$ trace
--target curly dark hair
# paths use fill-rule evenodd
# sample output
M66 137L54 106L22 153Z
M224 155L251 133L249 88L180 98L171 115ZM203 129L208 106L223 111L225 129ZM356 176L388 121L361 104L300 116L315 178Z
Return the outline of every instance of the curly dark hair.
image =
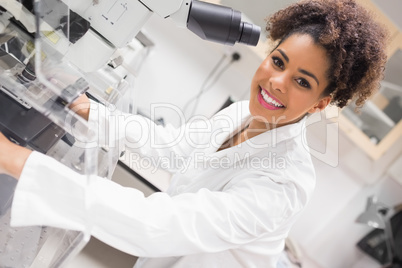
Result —
M315 43L320 45L326 49L330 62L330 67L327 74L329 85L324 91L325 96L331 95L332 99L331 103L341 108L348 104L349 100L356 100L356 107L361 107L364 103L379 87L379 82L383 79L385 66L387 58L386 51L386 44L389 36L387 31L373 19L372 14L352 0L309 0L296 3L277 12L267 19L266 29L270 40L282 42L293 34L308 34L314 39Z

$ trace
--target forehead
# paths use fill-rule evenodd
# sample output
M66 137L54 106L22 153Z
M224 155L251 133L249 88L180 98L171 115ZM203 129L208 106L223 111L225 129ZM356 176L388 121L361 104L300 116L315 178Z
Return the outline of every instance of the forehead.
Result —
M305 51L304 52L308 51L310 53L301 53L305 56L309 56L309 54L314 54L311 56L320 56L324 59L327 60L327 54L325 48L320 45L321 44L316 44L314 40L310 35L306 34L300 34L296 33L286 38L278 47L279 48L285 48L289 50L289 53L298 51L301 52Z

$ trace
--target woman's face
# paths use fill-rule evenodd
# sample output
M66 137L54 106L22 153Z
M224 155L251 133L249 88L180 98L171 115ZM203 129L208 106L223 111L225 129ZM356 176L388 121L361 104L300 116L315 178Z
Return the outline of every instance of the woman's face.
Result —
M313 40L309 35L303 34L294 34L289 37L281 44L265 59L257 70L252 80L250 98L250 110L251 114L260 124L268 123L277 127L299 121L306 113L313 113L326 107L331 100L329 96L322 98L322 94L329 82L326 76L329 65L329 61L325 49L320 46L315 44Z

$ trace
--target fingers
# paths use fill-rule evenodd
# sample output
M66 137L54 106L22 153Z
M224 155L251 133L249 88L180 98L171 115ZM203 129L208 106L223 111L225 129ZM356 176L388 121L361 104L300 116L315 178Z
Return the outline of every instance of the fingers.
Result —
M69 107L70 109L79 115L86 120L88 120L89 116L90 104L89 98L84 94L83 94L75 100Z

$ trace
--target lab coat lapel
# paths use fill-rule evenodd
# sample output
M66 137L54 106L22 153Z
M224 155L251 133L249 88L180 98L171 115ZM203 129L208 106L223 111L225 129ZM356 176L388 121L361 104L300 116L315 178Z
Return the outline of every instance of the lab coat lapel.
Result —
M244 128L248 124L250 123L251 117L249 110L249 101L243 101L233 105L217 114L211 119L213 123L212 130L210 138L211 146L202 151L207 156L203 159L217 159L226 157L233 161L238 160L242 160L270 147L274 148L281 142L301 134L302 131L305 126L305 118L296 123L269 130L240 144L221 151L217 151L222 145L226 141Z
M214 116L211 120L213 121L213 125L211 137L210 136L211 145L208 149L204 151L208 155L215 154L222 145L226 141L244 128L248 122L251 117L248 106L249 102L247 101L242 101L220 112Z
M272 148L272 152L276 148L278 144L292 138L298 136L302 139L301 134L305 126L306 117L296 123L291 124L270 130L256 136L236 146L214 153L212 157L219 158L227 157L230 163L234 163L242 160L256 154L262 150L267 150L267 148ZM245 126L241 126L232 132L232 136L233 135ZM247 121L242 122L247 124Z

